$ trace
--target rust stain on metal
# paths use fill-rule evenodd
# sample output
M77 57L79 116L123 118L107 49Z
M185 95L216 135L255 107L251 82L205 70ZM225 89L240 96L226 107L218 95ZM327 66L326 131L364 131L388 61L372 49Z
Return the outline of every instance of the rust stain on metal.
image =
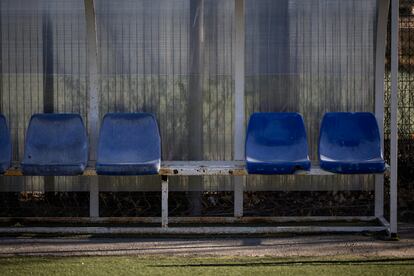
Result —
M21 168L12 168L8 170L7 170L4 175L7 176L23 176L23 174L21 170L19 169Z
M83 176L97 176L96 170L92 168L89 168L85 169L85 170L83 174Z
M247 174L243 167L238 168L234 168L228 169L215 166L211 167L205 166L186 166L183 168L165 166L167 167L161 167L159 173L161 175L224 175L239 176L243 176Z

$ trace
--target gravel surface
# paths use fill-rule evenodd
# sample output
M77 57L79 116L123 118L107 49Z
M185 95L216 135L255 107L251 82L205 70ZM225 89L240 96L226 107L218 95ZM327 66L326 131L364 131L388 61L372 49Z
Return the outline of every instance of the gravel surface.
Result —
M414 225L403 224L400 228L400 241L388 241L375 236L358 234L352 235L347 234L317 235L296 235L277 237L248 237L226 238L207 238L203 237L197 238L116 238L67 237L51 238L5 237L0 238L0 257L11 256L81 256L130 255L164 255L187 256L269 256L280 257L303 256L330 256L347 255L372 257L376 256L381 257L414 258Z
M414 257L414 225L403 224L400 228L400 241L388 241L372 235L353 234L333 235L296 235L277 237L200 238L109 238L73 237L45 238L15 237L0 237L0 257L11 256L78 256L133 255L158 255L195 256L273 256L277 257L308 256L334 256L338 255L394 257L405 258Z

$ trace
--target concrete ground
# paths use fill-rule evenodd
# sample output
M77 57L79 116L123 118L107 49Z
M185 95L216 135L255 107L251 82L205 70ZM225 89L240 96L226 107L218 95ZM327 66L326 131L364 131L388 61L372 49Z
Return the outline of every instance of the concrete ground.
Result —
M10 237L0 237L0 257L13 256L72 256L135 255L165 255L188 256L268 256L281 257L304 256L330 256L347 255L367 257L381 257L414 258L414 224L401 224L399 231L400 241L388 241L374 235L351 234L293 235L277 237L252 237L220 238L203 237L197 238L192 237L174 238L115 238L71 237L50 238Z

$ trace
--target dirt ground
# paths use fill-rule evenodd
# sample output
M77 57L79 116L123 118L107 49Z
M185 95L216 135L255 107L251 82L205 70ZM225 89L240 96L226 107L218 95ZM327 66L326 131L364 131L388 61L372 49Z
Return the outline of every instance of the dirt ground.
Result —
M0 237L0 257L13 256L93 256L120 255L163 255L186 256L267 256L282 257L305 256L341 256L345 255L375 257L414 258L414 224L402 224L399 228L399 241L387 241L383 236L359 234L290 235L275 237L218 237L214 238L198 237L166 238L134 238L128 237L100 238L84 236L46 238L32 237Z

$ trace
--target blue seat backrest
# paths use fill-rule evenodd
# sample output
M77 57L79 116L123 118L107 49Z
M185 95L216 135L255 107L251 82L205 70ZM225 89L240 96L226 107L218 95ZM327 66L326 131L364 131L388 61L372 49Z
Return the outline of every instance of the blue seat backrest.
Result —
M27 132L23 164L32 165L80 165L85 166L88 158L88 148L86 130L84 126L82 118L79 114L35 114L31 118Z
M161 157L161 140L157 122L154 115L150 113L107 113L104 117L101 129L98 147L97 160L100 164L141 164L150 162L159 164Z
M306 162L304 170L309 166L308 148L307 141L307 137L303 119L301 115L297 113L254 113L250 118L248 126L246 141L246 158L247 162L271 162L286 163L290 166L302 166L302 162ZM295 164L291 162L300 162Z
M354 113L348 112L334 112L330 113L326 113L323 118L320 131L319 148L319 152L320 158L328 160L363 161L373 160L378 158L382 159L380 134L377 122L375 117L372 113L364 112L358 112Z
M12 154L12 146L10 136L9 128L8 128L5 116L2 114L0 114L0 173L3 173L9 168L11 164Z

